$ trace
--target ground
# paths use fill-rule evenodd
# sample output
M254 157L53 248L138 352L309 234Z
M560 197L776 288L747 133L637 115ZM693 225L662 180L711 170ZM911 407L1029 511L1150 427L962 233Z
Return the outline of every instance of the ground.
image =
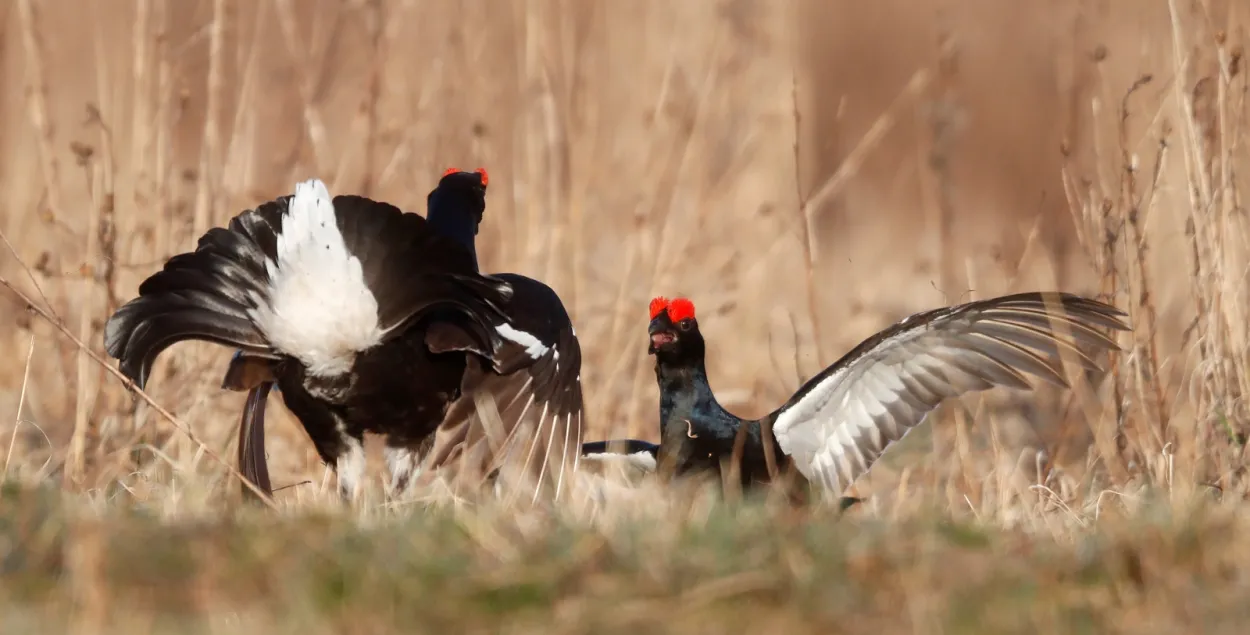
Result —
M1244 622L1249 558L1244 475L1248 335L1246 180L1246 4L1233 0L1013 3L990 0L595 2L188 0L15 0L0 7L0 125L0 278L0 414L4 467L0 497L0 627L6 632L598 632L643 628L685 632L1231 632ZM268 447L278 509L244 505L228 468L243 395L218 389L229 352L207 344L179 344L160 358L148 386L154 405L134 398L99 362L102 323L168 256L191 248L202 231L309 178L415 210L448 166L491 172L479 253L486 271L519 271L549 283L566 303L582 345L589 438L656 438L657 397L645 340L647 300L656 295L691 297L709 344L709 376L725 404L745 417L763 414L864 337L911 313L972 298L1051 288L1098 297L1126 310L1134 328L1099 376L1073 379L1074 391L994 392L949 404L854 486L866 503L847 512L730 500L586 474L570 504L536 510L427 492L402 505L383 502L376 444L366 501L344 509L305 435L274 397Z

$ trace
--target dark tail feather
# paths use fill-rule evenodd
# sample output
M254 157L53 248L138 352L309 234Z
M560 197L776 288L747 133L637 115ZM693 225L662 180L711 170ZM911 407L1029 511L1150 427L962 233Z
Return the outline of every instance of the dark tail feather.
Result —
M268 473L264 442L265 426L264 416L267 396L276 379L278 361L269 357L250 354L238 350L231 360L222 383L223 388L236 391L248 390L248 394L240 422L237 452L239 469L242 475L271 497L273 493ZM257 498L254 491L245 485L241 485L245 497Z
M267 397L273 385L271 382L262 382L249 391L240 424L238 443L238 462L240 471L244 477L253 483L265 494L272 497L273 492L267 466L264 442L265 428L264 416ZM245 485L241 485L244 495L253 498L258 498L252 490Z
M608 453L631 454L645 452L655 455L658 450L659 446L649 442L633 439L626 439L622 440L614 440L587 442L582 444L581 452L582 456L593 454L603 454Z
M161 270L148 278L139 286L139 296L117 310L105 324L104 345L109 355L120 360L120 369L143 389L155 358L167 347L184 340L204 340L263 354L272 350L248 313L266 298L268 280L265 262L274 252L281 213L287 201L280 199L243 213L231 221L229 228L212 228L200 239L194 252L180 254L170 259Z

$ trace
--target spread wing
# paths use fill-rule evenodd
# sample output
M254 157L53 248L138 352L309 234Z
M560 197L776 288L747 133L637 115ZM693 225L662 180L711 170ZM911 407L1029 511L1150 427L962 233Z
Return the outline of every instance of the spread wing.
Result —
M555 292L538 281L512 274L494 275L512 287L512 297L505 310L506 318L495 325L493 351L476 350L464 336L449 328L432 331L426 342L434 352L460 350L479 354L469 358L461 395L450 407L428 453L422 458L422 475L436 468L451 467L458 482L479 482L489 474L528 482L536 498L541 488L552 487L558 497L567 474L578 466L583 428L583 398L580 381L581 351L571 320Z
M867 470L882 453L920 423L943 399L998 386L1029 389L1025 375L1034 375L1061 387L1069 387L1061 372L1061 353L1090 370L1099 368L1081 348L1119 349L1115 342L1097 329L1129 330L1120 318L1126 314L1111 306L1069 294L1029 292L974 302L913 315L868 339L808 382L774 414L773 431L780 445L804 475L836 496Z

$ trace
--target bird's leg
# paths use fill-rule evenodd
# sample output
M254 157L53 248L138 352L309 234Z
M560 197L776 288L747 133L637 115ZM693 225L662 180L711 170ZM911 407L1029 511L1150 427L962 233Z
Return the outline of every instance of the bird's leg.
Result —
M296 372L285 373L278 378L278 385L285 404L300 421L322 460L336 472L341 498L349 501L353 499L363 479L366 465L362 429L349 429L342 417L334 408L313 396L305 386L303 372L296 366Z
M412 482L417 461L417 455L415 451L406 447L388 445L384 451L386 461L390 477L389 494L392 498L400 496L406 493L409 486Z
M366 467L366 458L362 438L354 436L341 429L340 434L342 447L337 457L335 470L337 476L340 495L345 501L354 501L359 494Z

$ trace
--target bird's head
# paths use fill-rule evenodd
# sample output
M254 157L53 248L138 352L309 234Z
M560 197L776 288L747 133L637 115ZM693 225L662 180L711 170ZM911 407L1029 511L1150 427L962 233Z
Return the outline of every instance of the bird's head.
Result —
M704 340L699 330L693 303L687 298L676 298L671 301L662 297L652 299L649 309L650 314L648 354L656 355L659 362L672 363L701 362L704 354Z
M481 224L485 206L485 195L489 179L485 168L479 168L472 172L462 171L454 167L446 170L435 188L427 196L427 213L439 215L444 214L470 214L475 225Z

